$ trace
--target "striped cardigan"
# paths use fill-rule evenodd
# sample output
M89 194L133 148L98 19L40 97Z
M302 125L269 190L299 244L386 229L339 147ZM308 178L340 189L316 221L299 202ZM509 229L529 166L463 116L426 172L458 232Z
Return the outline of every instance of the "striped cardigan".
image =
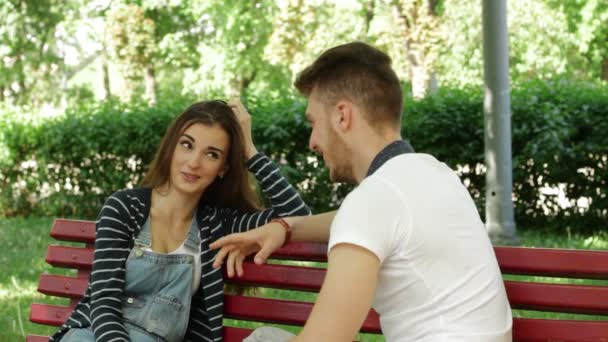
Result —
M148 217L151 204L151 189L140 188L119 191L110 196L106 201L97 219L94 261L88 287L84 296L65 323L49 341L58 341L71 328L92 327L97 341L129 341L129 336L123 324L121 304L125 282L125 266L127 258L134 245L134 240ZM262 225L277 216L309 215L310 211L297 192L281 175L277 166L260 152L247 162L248 170L255 175L272 205L271 209L253 212L240 212L233 209L212 207L200 204L196 211L201 242L201 261L202 267L200 287L192 298L191 311L185 341L223 341L223 294L224 282L222 269L212 269L212 263L217 252L209 249L209 244L217 239L230 233L241 232Z

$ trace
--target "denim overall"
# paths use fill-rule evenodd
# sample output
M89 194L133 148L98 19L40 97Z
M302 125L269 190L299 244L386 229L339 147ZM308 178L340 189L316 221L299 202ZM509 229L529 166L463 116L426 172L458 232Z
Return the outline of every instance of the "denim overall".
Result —
M187 329L191 304L194 260L193 255L181 254L160 254L142 249L151 246L151 236L149 217L135 240L135 244L126 261L126 283L122 300L123 322L132 342L175 342L182 341ZM93 330L89 328L70 329L60 341L95 341ZM195 218L193 218L188 235L184 241L185 250L194 252L198 250L200 244L199 233Z

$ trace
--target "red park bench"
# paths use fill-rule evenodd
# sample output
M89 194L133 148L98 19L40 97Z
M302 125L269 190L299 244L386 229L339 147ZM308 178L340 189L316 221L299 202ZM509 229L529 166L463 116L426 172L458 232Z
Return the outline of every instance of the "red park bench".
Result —
M48 295L68 298L72 301L68 307L35 303L31 305L30 318L32 322L46 325L59 326L66 320L74 306L85 291L92 262L95 222L55 219L50 235L57 240L83 242L83 247L49 245L45 262L57 267L77 269L76 277L47 274L40 275L38 291ZM608 280L608 251L593 251L512 247L494 247L503 274L584 279L597 279ZM608 285L582 285L513 281L506 280L505 285L512 308L557 313L572 313L608 316ZM514 318L513 341L550 341L555 342L578 341L608 341L608 320L583 320ZM312 303L289 300L261 298L237 295L225 295L225 316L234 320L272 323L302 326L311 311ZM253 285L261 287L310 292L318 292L323 281L325 270L321 268L278 264L268 264L260 266L249 263L244 266L245 276L237 280L239 284ZM326 262L326 246L322 244L292 243L272 255L276 259L322 262ZM372 309L361 328L362 333L381 334L378 316ZM225 342L240 341L251 332L247 328L224 327ZM31 335L26 338L27 342L48 341L48 337Z

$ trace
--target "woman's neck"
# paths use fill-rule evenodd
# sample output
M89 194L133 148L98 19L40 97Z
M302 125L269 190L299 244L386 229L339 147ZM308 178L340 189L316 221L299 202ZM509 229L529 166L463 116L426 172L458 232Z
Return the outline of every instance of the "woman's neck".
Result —
M174 220L190 221L194 214L202 195L192 196L178 192L174 188L163 186L152 190L152 210L154 213L163 215Z

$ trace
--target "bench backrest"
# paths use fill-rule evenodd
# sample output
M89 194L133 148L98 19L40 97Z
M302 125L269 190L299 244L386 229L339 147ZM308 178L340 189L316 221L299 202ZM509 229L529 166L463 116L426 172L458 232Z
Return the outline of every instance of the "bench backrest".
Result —
M94 222L56 219L51 230L51 236L58 240L84 242L84 247L73 247L53 245L48 247L46 262L56 267L73 268L77 270L75 277L46 274L41 274L38 290L48 295L70 298L72 303L67 307L32 303L29 320L36 323L59 326L65 321L87 287L88 277L93 259L93 247L95 232ZM608 280L608 252L556 249L545 249L514 247L494 247L503 274L567 278ZM272 259L293 261L288 264L274 262L261 266L248 262L244 265L245 275L232 281L242 285L250 285L262 288L281 289L305 292L319 292L325 274L326 248L325 244L292 243L276 252ZM562 284L508 280L505 284L512 308L547 312L588 314L608 317L608 283L597 285ZM608 321L592 319L579 320L524 318L514 318L513 341L608 341ZM303 325L312 308L312 303L305 301L263 298L241 295L225 295L225 316L237 320L296 325ZM366 333L381 334L378 315L371 309L360 331ZM240 341L251 332L248 328L224 327L226 342ZM47 337L29 336L27 341L46 341Z

